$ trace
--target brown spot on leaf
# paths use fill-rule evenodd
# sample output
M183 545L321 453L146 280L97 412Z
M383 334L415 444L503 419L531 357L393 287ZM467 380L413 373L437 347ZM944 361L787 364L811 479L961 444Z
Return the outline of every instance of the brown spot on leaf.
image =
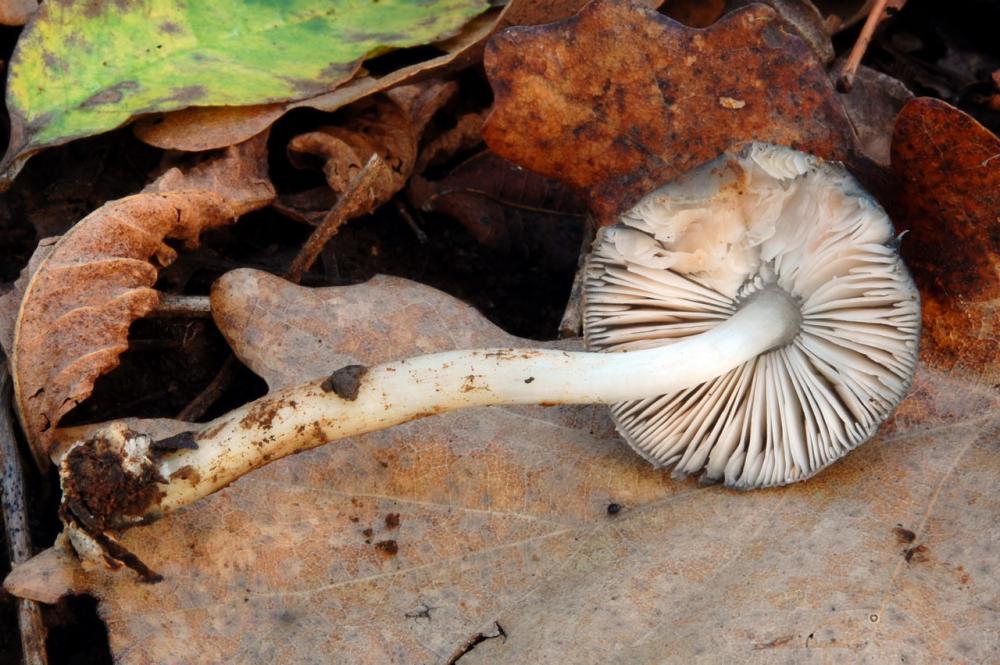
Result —
M400 525L400 517L399 513L388 513L385 518L385 525L387 529L397 529Z
M384 541L379 541L374 544L375 549L380 553L388 557L394 557L398 552L398 543L394 540L382 540Z
M919 545L906 549L904 552L904 558L909 563L919 563L928 561L929 557L928 553L929 549L926 545Z
M900 526L892 528L898 542L905 544L911 543L915 540L916 536L914 532Z
M785 636L778 637L764 643L755 643L753 649L756 650L761 650L778 648L787 645L794 639L794 635L787 635Z
M111 87L93 94L81 103L81 108L93 108L99 106L118 103L123 99L125 92L138 89L139 85L133 81L123 81Z

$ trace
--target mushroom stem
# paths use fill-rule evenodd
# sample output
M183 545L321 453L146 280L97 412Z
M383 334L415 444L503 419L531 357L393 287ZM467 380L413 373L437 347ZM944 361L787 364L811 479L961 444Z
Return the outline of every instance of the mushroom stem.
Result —
M444 352L368 367L350 366L337 371L326 381L317 381L277 392L218 418L191 437L198 447L157 455L156 470L168 482L159 486L164 495L145 515L155 517L198 500L272 460L345 437L378 430L422 417L471 406L511 404L562 404L611 403L651 397L690 388L730 370L764 352L789 342L798 332L800 321L798 304L777 288L764 290L746 302L736 314L712 330L666 346L619 353L568 352L557 350L515 349L472 350Z

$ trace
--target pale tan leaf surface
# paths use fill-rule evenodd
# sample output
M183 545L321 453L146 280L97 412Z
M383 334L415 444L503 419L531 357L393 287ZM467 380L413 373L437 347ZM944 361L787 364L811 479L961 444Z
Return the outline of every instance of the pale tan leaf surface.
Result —
M11 359L15 402L21 421L39 466L44 469L54 439L53 433L61 418L91 393L95 379L118 365L118 357L127 348L130 323L151 311L159 298L153 287L160 267L171 264L177 252L165 242L169 239L181 240L187 247L196 245L201 231L233 221L243 213L267 204L275 196L266 172L266 135L212 156L187 170L170 169L142 193L112 201L87 216L61 237L30 278L24 290L15 329Z
M1000 374L995 364L982 371L980 384L940 369L931 355L918 374L914 392L882 435L810 481L779 489L742 493L675 480L650 468L616 439L604 408L487 408L449 414L333 444L278 461L180 513L126 533L122 543L167 578L158 585L142 585L129 575L96 575L91 579L118 663L446 663L482 634L486 638L460 658L462 663L984 662L996 656L997 556L999 397L991 387ZM385 276L359 286L308 290L258 272L243 270L225 276L214 293L220 326L242 359L276 388L319 376L350 361L366 364L439 349L521 343L488 323L471 308L428 287Z

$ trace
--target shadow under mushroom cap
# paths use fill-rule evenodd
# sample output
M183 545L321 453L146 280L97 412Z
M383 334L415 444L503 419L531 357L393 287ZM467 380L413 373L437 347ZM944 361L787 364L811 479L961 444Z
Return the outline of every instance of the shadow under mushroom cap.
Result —
M702 479L745 489L781 485L809 477L870 438L906 394L915 368L920 330L920 295L896 251L897 239L888 216L842 167L785 147L753 142L737 153L725 155L652 192L597 237L586 274L584 330L588 345L595 350L620 351L663 346L717 327L762 289L780 289L801 306L801 326L789 343L761 355L708 382L676 393L616 404L611 409L619 432L638 452L655 465L673 465L677 474L703 473Z

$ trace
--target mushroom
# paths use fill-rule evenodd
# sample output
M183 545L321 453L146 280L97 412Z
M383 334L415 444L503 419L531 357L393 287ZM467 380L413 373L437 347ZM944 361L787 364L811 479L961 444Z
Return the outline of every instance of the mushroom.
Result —
M870 438L907 392L915 368L920 322L918 292L896 252L898 243L887 215L840 166L785 147L752 142L651 193L597 237L585 276L585 337L589 347L601 353L524 349L450 351L367 367L343 367L328 378L271 394L206 424L200 431L160 443L118 425L71 446L60 461L64 495L63 518L76 549L142 569L114 540L113 531L156 518L215 491L270 460L335 440L462 407L496 404L608 403L620 434L647 460L685 474L702 472L703 479L745 489L781 485L807 478Z

